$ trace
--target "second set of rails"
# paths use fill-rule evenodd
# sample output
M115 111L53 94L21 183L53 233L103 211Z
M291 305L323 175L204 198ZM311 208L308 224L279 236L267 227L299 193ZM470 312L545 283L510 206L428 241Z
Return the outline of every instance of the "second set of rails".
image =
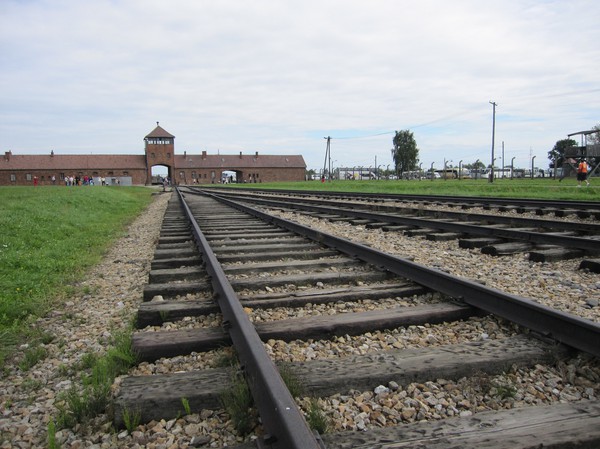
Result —
M234 344L242 370L252 390L262 422L263 434L255 444L259 447L371 447L378 447L386 441L417 445L416 433L426 447L448 447L447 442L473 448L490 435L472 429L462 436L452 435L452 427L433 435L431 430L387 427L378 431L317 436L309 429L264 346L271 346L279 341L330 339L419 325L432 325L472 319L487 319L487 313L529 329L527 335L515 331L510 337L408 350L382 344L383 350L346 357L337 357L291 364L292 370L303 379L314 396L325 396L344 390L369 390L392 382L405 384L445 378L460 378L482 370L493 375L512 365L522 366L548 362L569 352L556 341L598 357L600 353L600 325L557 311L528 300L505 293L284 220L229 199L194 195L190 190L170 205L173 215L166 216L161 237L138 316L139 327L184 321L182 328L137 333L134 337L134 348L145 361L200 352ZM231 381L227 369L215 368L161 376L133 376L124 380L114 416L118 426L125 411L139 409L144 420L173 417L180 413L182 397L195 409L219 407L218 392ZM597 403L527 411L538 438L554 439L569 438L584 430L590 442L600 437L595 430L588 431L600 411ZM328 304L338 306L324 314L301 313L290 319L265 318L254 310L300 309ZM562 436L543 423L554 413L563 416ZM495 429L517 432L500 413L484 418L496 422ZM189 326L190 318L222 314L208 325ZM190 223L182 213L194 218Z

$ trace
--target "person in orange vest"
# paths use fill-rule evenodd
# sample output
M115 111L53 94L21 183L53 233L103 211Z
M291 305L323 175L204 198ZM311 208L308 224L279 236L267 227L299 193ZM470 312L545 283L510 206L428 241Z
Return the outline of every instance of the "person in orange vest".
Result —
M585 181L588 187L590 184L587 179L588 169L587 161L586 163L585 159L581 159L579 162L577 169L577 173L578 187L580 188L583 181Z

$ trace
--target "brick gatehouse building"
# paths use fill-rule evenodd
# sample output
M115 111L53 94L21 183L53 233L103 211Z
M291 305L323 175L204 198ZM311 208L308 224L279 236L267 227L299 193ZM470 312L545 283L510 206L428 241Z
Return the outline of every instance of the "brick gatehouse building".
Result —
M150 185L152 181L152 167L162 166L167 168L167 175L175 184L194 184L219 183L226 179L247 183L254 183L280 181L301 181L305 179L306 163L301 155L263 155L258 152L248 155L241 152L237 155L207 154L206 150L197 155L184 151L182 155L175 154L174 142L175 136L160 127L157 121L157 127L145 137L145 155L62 155L51 152L45 155L19 155L7 150L0 162L0 185L33 185L35 180L39 185L65 184L65 177L93 178L98 185L101 178L105 178L107 184L136 185Z

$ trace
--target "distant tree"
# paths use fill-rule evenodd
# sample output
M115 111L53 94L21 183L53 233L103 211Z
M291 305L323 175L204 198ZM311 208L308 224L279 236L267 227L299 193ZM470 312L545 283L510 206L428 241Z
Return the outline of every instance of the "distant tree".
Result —
M419 161L418 156L419 151L413 133L408 130L404 130L400 131L396 131L393 140L394 147L391 151L396 173L401 173L408 171L415 170Z
M556 162L555 167L558 168L562 167L565 160L564 156L566 149L572 147L577 146L577 142L572 139L564 139L556 142L555 146L552 150L548 152L548 158L552 163Z
M486 167L484 163L478 160L472 163L463 165L463 168L471 170L479 169L483 169Z

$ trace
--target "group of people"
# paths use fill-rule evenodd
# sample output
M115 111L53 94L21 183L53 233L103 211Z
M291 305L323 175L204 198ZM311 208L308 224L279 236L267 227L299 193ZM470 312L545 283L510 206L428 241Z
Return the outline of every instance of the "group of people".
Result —
M64 180L65 186L77 186L88 185L92 186L96 184L95 183L94 178L86 175L82 177L78 175L76 176L65 176ZM101 176L98 180L103 186L107 185L106 178ZM119 181L117 178L117 184Z

